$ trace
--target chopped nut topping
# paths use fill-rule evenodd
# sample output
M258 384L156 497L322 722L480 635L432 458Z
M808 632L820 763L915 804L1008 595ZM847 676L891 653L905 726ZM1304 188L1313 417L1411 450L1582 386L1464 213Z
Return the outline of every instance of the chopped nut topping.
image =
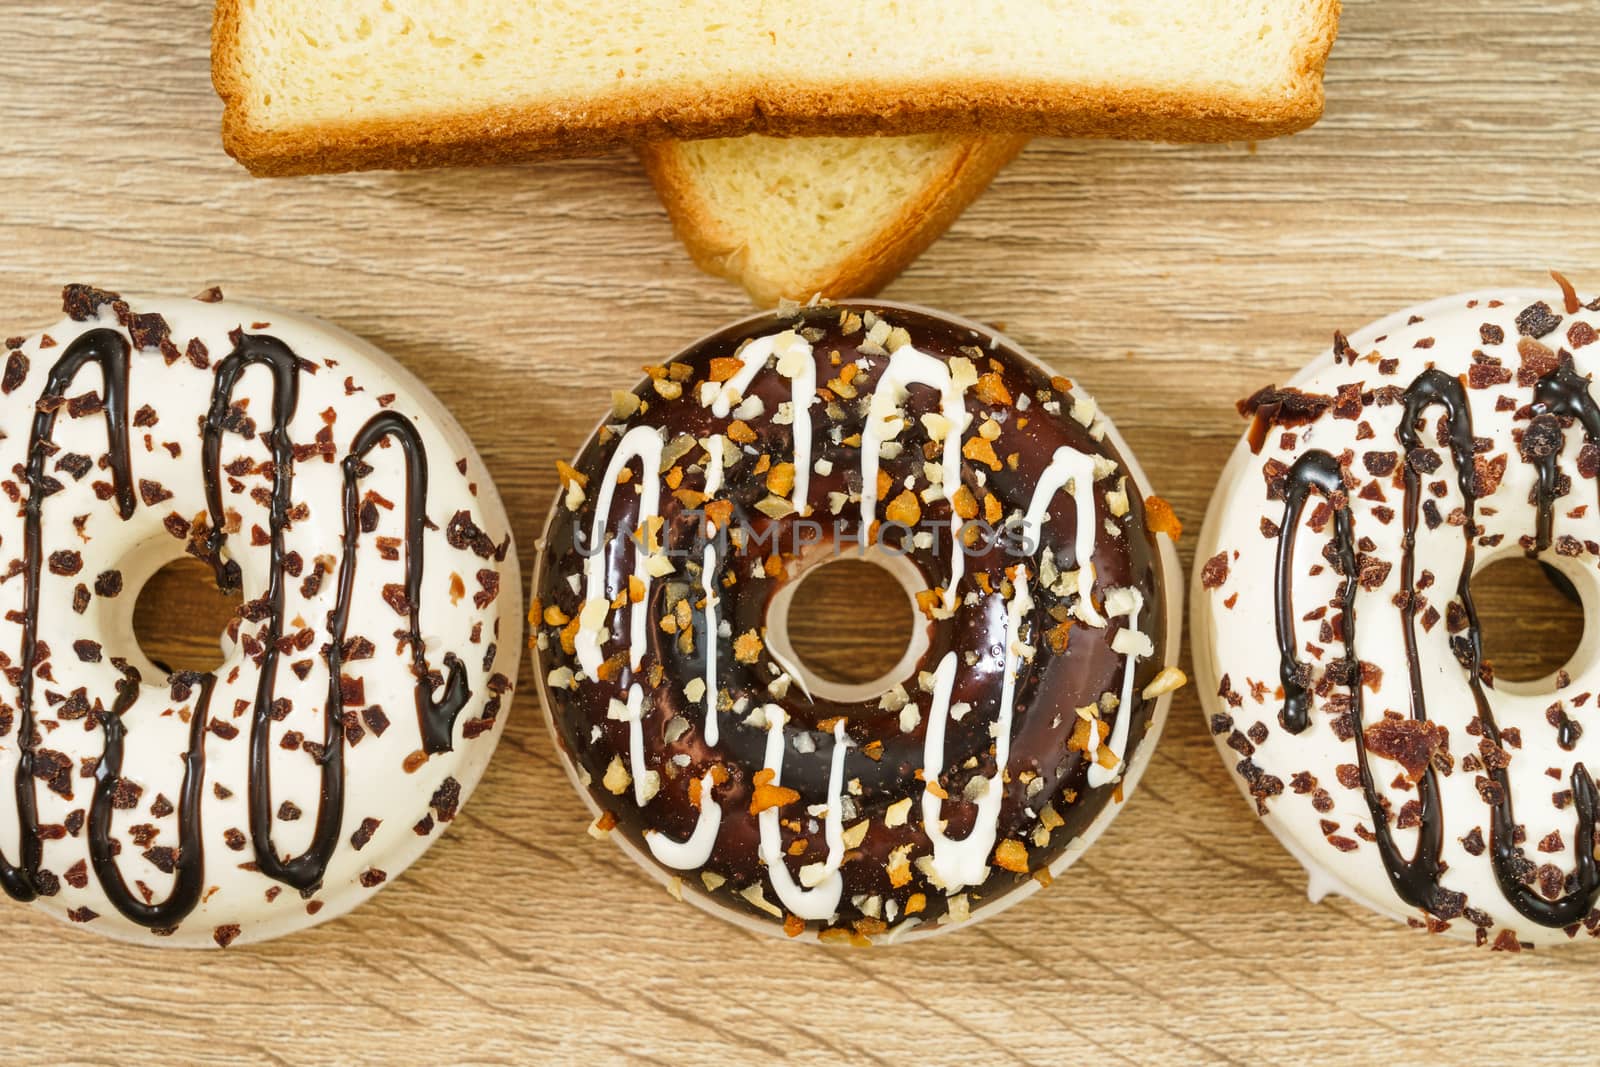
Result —
M742 663L751 664L758 661L765 646L756 630L752 629L740 635L734 642L734 651L736 660Z
M1017 873L1026 873L1030 870L1027 848L1023 842L1014 838L1009 838L999 842L995 850L994 857L995 864L1009 871Z
M1183 671L1176 667L1170 666L1163 668L1157 675L1141 692L1141 698L1149 700L1173 692L1187 684L1188 680Z
M614 755L601 782L612 795L622 795L632 785L632 778L621 756Z
M790 788L771 784L776 775L772 769L762 769L754 775L752 797L749 809L750 814L757 814L770 808L780 807L795 803L800 799L798 792Z

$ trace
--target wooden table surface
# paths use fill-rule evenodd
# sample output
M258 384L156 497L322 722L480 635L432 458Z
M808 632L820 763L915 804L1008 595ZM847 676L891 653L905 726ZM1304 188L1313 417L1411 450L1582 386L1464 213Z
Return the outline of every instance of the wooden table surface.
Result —
M1445 1060L1574 1059L1591 1041L1600 956L1591 950L1494 955L1377 920L1349 902L1307 903L1303 876L1236 795L1186 692L1130 808L1071 874L1034 900L971 929L907 949L828 951L758 940L675 902L585 829L586 819L555 759L526 669L503 745L455 829L403 878L358 912L304 935L244 951L185 955L112 945L6 901L0 912L7 972L0 1040L7 1062L730 1061L982 1063ZM1479 286L1536 284L1560 267L1587 293L1600 288L1600 87L1592 35L1596 1L1350 0L1327 78L1328 117L1310 133L1256 147L1037 142L888 294L993 322L1096 393L1192 531L1240 427L1232 401L1290 373L1344 329L1416 300ZM554 461L575 451L609 394L682 344L746 310L742 294L692 268L630 154L522 168L254 181L220 151L208 63L209 4L195 0L54 3L2 0L0 13L0 335L32 332L55 320L61 283L78 280L132 292L193 293L209 285L322 315L374 340L416 371L459 416L496 475L527 564L555 486Z

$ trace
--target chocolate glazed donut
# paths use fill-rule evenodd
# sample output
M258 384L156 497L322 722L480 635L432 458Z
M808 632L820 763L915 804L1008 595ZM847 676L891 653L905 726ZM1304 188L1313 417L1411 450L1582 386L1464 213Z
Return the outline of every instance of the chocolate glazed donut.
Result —
M858 941L935 930L1049 881L1110 818L1149 754L1176 672L1174 558L1151 526L1175 533L1163 502L1147 510L1142 480L1083 393L975 325L898 305L851 303L746 319L691 347L626 395L563 476L535 577L533 621L540 678L557 743L604 829L673 889L767 930ZM921 611L920 656L868 696L822 684L795 662L776 614L798 574L823 558L862 549L900 576Z

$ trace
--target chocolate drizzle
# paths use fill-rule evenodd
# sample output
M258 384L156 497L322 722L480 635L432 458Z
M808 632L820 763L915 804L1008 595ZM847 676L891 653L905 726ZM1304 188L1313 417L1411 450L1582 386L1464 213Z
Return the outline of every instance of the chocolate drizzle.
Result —
M1564 430L1557 419L1563 417L1576 419L1584 427L1586 444L1600 444L1600 411L1589 391L1589 380L1578 374L1570 363L1563 362L1536 381L1534 393L1534 419L1527 433L1541 432L1554 434L1554 447L1537 449L1530 457L1537 473L1535 496L1537 515L1535 550L1541 553L1552 544L1554 502L1557 496L1559 477L1557 462Z
M344 693L342 661L350 618L361 528L359 482L373 470L364 460L373 448L394 441L404 455L406 475L405 628L395 635L410 646L422 747L430 754L451 750L455 723L471 696L465 666L454 654L445 654L446 678L428 668L420 624L428 477L427 452L415 424L398 412L382 411L362 426L342 464L344 532L337 599L329 615L329 685L321 747L306 746L320 766L320 801L312 844L297 857L280 856L273 846L270 762L276 674L284 642L286 560L285 533L297 511L291 501L295 450L288 431L299 404L299 373L316 370L275 337L234 332L232 353L217 363L206 416L201 425L201 467L208 523L196 522L189 550L211 566L219 587L227 593L241 588L240 565L225 555L230 529L239 519L224 509L222 443L227 431L253 436L255 427L232 395L249 367L265 366L273 376L272 424L260 434L272 457L257 469L271 477L266 594L242 608L244 618L264 621L249 744L249 824L259 872L309 895L319 887L340 841L344 810ZM47 461L59 451L53 440L58 410L68 406L66 392L85 365L97 364L102 372L107 451L101 463L111 474L110 496L122 521L132 518L140 504L130 458L128 398L131 346L127 335L114 328L94 328L78 336L50 370L32 419L25 473L22 645L14 676L19 691L18 760L13 781L19 821L19 856L13 864L0 848L0 888L23 902L56 893L59 879L41 868L43 845L35 789L39 730L34 707L35 676L47 654L39 639L44 502L63 487L46 472ZM202 817L212 698L219 679L215 673L171 675L174 699L194 691L177 811L177 843L150 861L174 876L166 898L155 902L142 884L133 892L117 866L121 847L111 828L122 787L127 713L138 703L142 690L137 673L125 668L109 712L96 704L87 722L104 736L85 828L92 868L110 904L131 922L168 933L197 907L206 888Z
M403 452L406 469L406 578L404 592L408 626L405 636L411 651L415 684L415 700L424 751L431 755L452 750L455 721L470 697L464 664L451 652L443 658L448 671L442 701L433 698L434 674L428 667L419 623L428 473L426 454L420 435L410 420L396 412L380 412L360 429L343 464L343 552L338 598L328 620L332 638L328 654L330 677L329 722L338 723L342 710L341 661L352 596L360 534L359 513L359 480L372 469L363 461L367 454L385 440L395 440Z
M209 409L203 428L202 473L211 526L203 552L214 571L219 588L228 593L239 590L240 578L237 562L224 559L222 551L228 536L222 498L220 459L222 436L230 424L230 406L238 381L252 365L269 367L273 378L272 427L261 435L273 454L273 484L269 511L272 569L267 597L272 604L275 627L281 614L283 589L279 564L283 557L283 531L288 524L294 455L287 429L298 407L298 358L284 343L274 337L240 333L233 351L217 364ZM263 671L264 680L271 678L271 671Z
M1282 725L1297 734L1308 726L1306 680L1295 656L1289 570L1298 520L1311 487L1319 489L1333 501L1338 568L1346 579L1341 593L1344 685L1349 689L1353 732L1363 793L1374 823L1374 835L1389 881L1403 901L1445 919L1462 914L1465 895L1442 887L1443 817L1437 773L1430 760L1417 784L1420 810L1417 849L1409 860L1401 856L1390 831L1390 816L1369 765L1363 723L1362 674L1356 652L1355 604L1356 568L1348 499L1343 496L1338 462L1325 451L1309 451L1298 460L1287 476L1287 505L1277 555L1276 615L1285 695ZM1476 487L1471 412L1461 380L1430 367L1405 390L1397 439L1405 450L1400 612L1409 674L1411 720L1429 721L1415 632L1416 600L1415 551L1422 486L1416 458L1423 446L1417 434L1423 411L1436 404L1444 409L1450 449L1463 499L1463 559L1454 591L1466 626L1451 642L1473 694L1477 720L1486 743L1505 751L1483 682L1482 634L1470 586L1474 564ZM1571 786L1577 820L1576 865L1569 892L1553 901L1530 886L1533 868L1518 845L1510 779L1504 761L1487 761L1488 788L1481 789L1491 808L1490 851L1496 878L1507 901L1523 916L1547 928L1567 927L1586 919L1600 897L1600 869L1594 856L1594 832L1600 809L1600 791L1581 762L1572 767ZM1600 440L1600 411L1588 393L1588 383L1565 363L1536 383L1536 418L1574 417L1583 422L1590 441ZM1539 467L1537 552L1549 547L1559 444L1536 451L1531 459Z
M1356 570L1351 517L1338 459L1323 450L1312 450L1299 458L1286 476L1285 511L1277 552L1275 572L1276 634L1280 657L1280 678L1285 694L1279 722L1291 733L1301 733L1309 726L1308 671L1297 657L1292 598L1292 563L1300 519L1312 488L1321 491L1334 507L1333 517L1340 572L1346 577L1342 597L1346 604L1346 648L1353 646L1354 611L1353 606Z
M1537 516L1534 553L1542 553L1551 546L1553 538L1554 505L1559 491L1558 458L1565 431L1560 418L1576 418L1585 429L1585 444L1600 445L1600 408L1589 394L1589 380L1578 374L1570 363L1564 361L1536 382L1534 393L1534 416L1524 436L1523 452L1536 471L1537 479L1534 496ZM1561 571L1547 563L1542 563L1546 578L1570 602L1582 604L1574 585ZM1560 744L1569 751L1576 743L1572 721L1563 714Z
M34 780L35 751L39 740L33 713L34 676L36 668L40 576L43 561L42 520L44 500L60 487L45 472L45 462L55 450L52 440L57 412L65 402L65 392L85 364L98 364L104 380L104 411L108 443L108 459L119 516L126 520L134 513L136 502L128 443L127 395L130 345L120 332L99 327L80 335L50 369L31 427L26 470L28 498L24 506L24 571L23 638L19 664L18 763L13 781L20 825L20 859L14 864L0 854L0 884L11 898L23 901L34 900L41 890L39 875L42 855Z
M1294 536L1304 504L1312 486L1321 490L1333 504L1337 569L1344 577L1339 596L1343 650L1341 671L1350 695L1350 713L1363 792L1372 815L1378 847L1393 888L1409 904L1432 911L1440 910L1438 878L1443 829L1437 808L1437 783L1430 765L1419 785L1424 811L1416 854L1410 862L1402 858L1391 836L1388 819L1371 770L1363 733L1363 697L1361 665L1356 650L1356 600L1358 572L1349 499L1345 493L1338 461L1325 451L1315 450L1302 455L1288 475L1288 504L1279 546L1277 580L1277 615L1282 674L1286 696L1281 722L1291 733L1301 733L1308 725L1308 691L1301 668L1294 656L1293 618L1289 582ZM1420 707L1420 690L1414 685L1413 717L1426 718ZM1407 625L1408 655L1413 650ZM1444 910L1459 914L1459 906Z
M204 428L203 473L211 526L204 550L224 591L239 587L238 564L221 556L227 537L220 487L220 446L229 418L233 390L245 370L260 363L273 374L272 426L262 435L273 455L271 500L269 511L269 587L263 601L267 623L250 733L249 821L257 864L262 873L306 893L316 891L339 843L344 811L343 651L353 593L359 534L359 480L370 470L363 458L384 439L397 440L405 456L407 476L406 585L408 640L416 676L416 700L424 750L431 754L450 750L455 720L470 697L464 665L451 654L444 658L449 671L443 699L435 703L420 630L420 605L427 484L426 450L415 428L406 417L388 411L374 416L358 434L343 464L343 555L338 596L329 617L331 640L328 647L329 693L324 713L324 734L316 757L321 771L321 795L312 842L299 856L281 857L272 844L273 807L270 779L271 724L284 611L284 530L289 524L294 453L287 429L297 409L300 360L285 344L271 336L241 334L232 353L218 364L210 409Z
M1470 679L1480 711L1486 705L1478 678L1479 647L1476 610L1469 590L1474 556L1474 503L1472 423L1465 393L1459 380L1431 367L1418 376L1404 392L1397 438L1404 450L1403 471L1404 490L1400 609L1409 680L1410 716L1416 722L1428 721L1415 629L1416 612L1415 549L1422 486L1415 452L1423 447L1417 433L1422 412L1436 404L1445 409L1451 452L1464 502L1464 557L1456 592L1469 619L1471 654ZM1463 896L1440 886L1444 832L1438 772L1430 760L1417 783L1420 810L1417 846L1411 859L1404 859L1395 843L1388 815L1371 771L1365 739L1359 670L1351 681L1353 730L1363 793L1373 821L1376 843L1392 886L1404 902L1445 918L1461 914ZM1353 655L1354 628L1346 618L1347 653Z
M174 862L175 882L165 901L150 904L131 894L118 869L110 825L116 790L122 779L124 728L121 717L139 697L138 683L125 681L110 715L102 718L105 748L96 771L96 784L89 814L89 848L92 865L104 892L118 911L133 922L154 929L169 929L188 915L198 903L204 888L204 872L201 813L205 772L205 740L210 719L209 710L216 677L210 674L199 676L199 696L191 713L184 773L177 812L179 842Z
M252 711L249 740L249 825L256 862L261 873L308 894L318 889L338 843L344 812L343 731L339 716L325 708L322 748L315 757L321 768L321 794L312 841L298 856L282 857L272 843L273 814L270 768L272 714L284 617L284 532L289 523L294 456L288 428L297 408L299 359L283 342L274 337L240 333L233 351L217 365L210 407L203 428L203 479L211 527L203 549L223 592L237 591L241 580L237 563L221 555L228 536L221 495L220 458L222 435L229 422L233 392L244 372L254 365L268 366L273 376L272 425L261 436L272 452L272 489L269 508L269 545L268 589L260 604L268 625L262 643L256 699ZM334 671L332 687L337 690L339 676Z
M1341 673L1350 695L1350 715L1362 788L1375 828L1375 839L1392 886L1405 902L1437 914L1456 915L1461 911L1460 894L1449 894L1438 885L1444 825L1439 812L1437 775L1430 763L1418 785L1423 810L1416 852L1410 861L1403 858L1394 842L1387 813L1373 776L1365 742L1362 673L1356 642L1356 597L1359 581L1350 505L1337 459L1325 451L1313 450L1300 457L1288 475L1288 504L1279 544L1277 571L1277 618L1282 676L1286 697L1281 722L1292 734L1308 728L1308 689L1295 655L1290 580L1294 537L1310 488L1321 489L1333 507L1337 571L1344 577L1339 596L1343 650ZM1408 600L1405 607L1407 652L1412 671L1413 719L1425 719L1411 624L1414 608ZM1411 549L1415 530L1414 468L1407 464L1406 582L1410 580ZM1406 427L1415 420L1415 410L1432 401L1425 390L1407 394Z

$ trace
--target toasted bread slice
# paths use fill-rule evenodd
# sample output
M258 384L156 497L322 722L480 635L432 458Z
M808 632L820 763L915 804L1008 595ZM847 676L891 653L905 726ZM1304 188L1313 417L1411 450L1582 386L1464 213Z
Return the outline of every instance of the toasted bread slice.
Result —
M592 152L624 143L746 134L825 135L1004 132L1196 141L1266 138L1310 126L1322 113L1322 71L1335 34L1339 0L916 0L595 0L587 4L520 0L218 0L212 74L224 102L223 143L253 172L266 175L480 163Z
M742 285L756 304L771 307L784 298L803 301L818 293L834 299L875 294L938 238L1027 142L1023 137L970 137L929 134L880 138L773 138L764 136L647 144L639 151L679 236L701 269Z

